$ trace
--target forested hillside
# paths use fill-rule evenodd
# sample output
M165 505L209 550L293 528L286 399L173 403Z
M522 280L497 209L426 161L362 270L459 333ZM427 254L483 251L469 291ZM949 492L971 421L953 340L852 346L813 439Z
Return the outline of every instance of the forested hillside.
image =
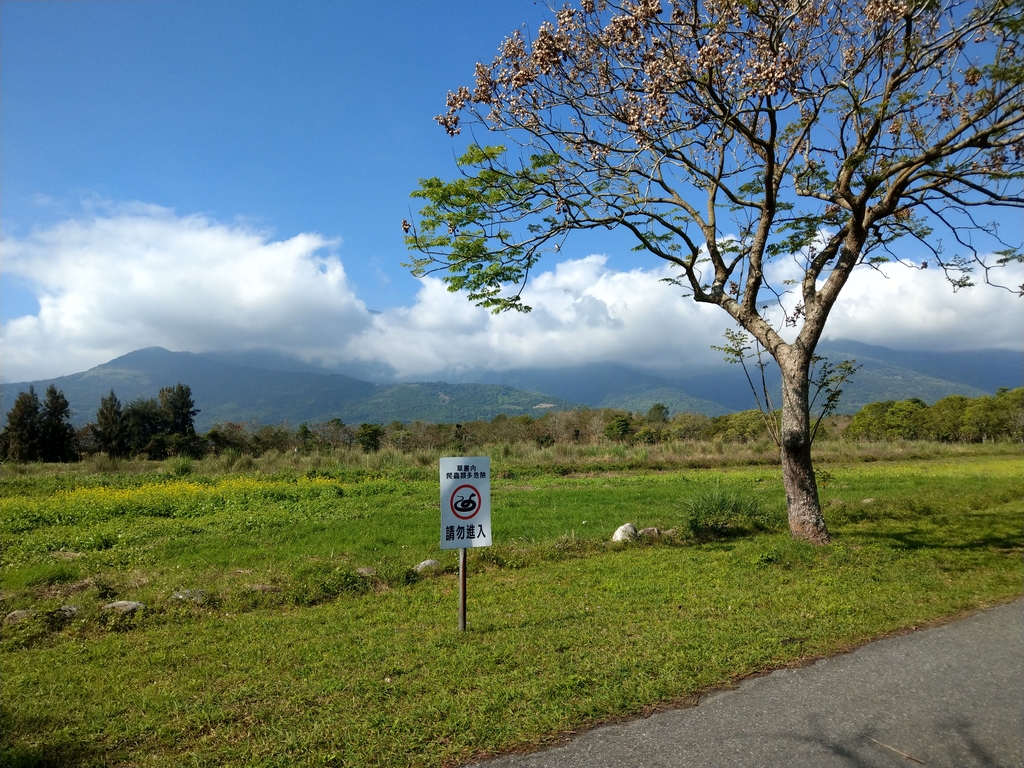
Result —
M261 352L193 354L150 348L136 351L81 373L40 381L0 385L0 418L11 408L17 395L32 386L42 394L51 384L66 396L70 421L76 428L94 420L100 400L114 390L122 403L157 397L160 388L180 383L190 386L196 405L196 429L206 431L218 423L297 424L341 420L348 423L431 422L462 422L491 419L501 414L538 416L549 410L569 410L583 406L645 412L660 402L672 413L693 413L714 417L755 407L754 396L739 366L720 365L683 372L655 374L608 362L556 369L517 369L477 374L475 383L428 382L376 383L329 371L284 355ZM855 359L859 370L844 386L837 413L852 414L870 403L914 398L930 404L954 394L974 398L1024 384L1024 354L1005 350L952 353L902 352L848 341L824 342L821 350L832 363ZM778 391L777 369L770 365L765 371L770 390Z

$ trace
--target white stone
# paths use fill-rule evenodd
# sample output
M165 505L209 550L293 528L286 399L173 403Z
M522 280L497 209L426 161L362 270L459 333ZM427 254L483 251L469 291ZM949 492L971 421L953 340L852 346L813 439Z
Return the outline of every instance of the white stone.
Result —
M611 540L614 542L618 542L631 541L636 539L638 535L636 527L631 523L626 523L619 527L614 533Z
M415 571L422 574L426 571L440 567L439 561L432 559L428 559L417 564L413 569Z
M4 625L11 625L30 619L34 616L34 612L31 610L24 609L26 610L16 610L6 615L3 622Z

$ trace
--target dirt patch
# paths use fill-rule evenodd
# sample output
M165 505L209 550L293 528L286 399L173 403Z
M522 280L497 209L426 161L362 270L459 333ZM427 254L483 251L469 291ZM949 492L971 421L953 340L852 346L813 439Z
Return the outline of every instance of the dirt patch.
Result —
M85 556L84 553L71 551L57 551L51 553L51 557L58 560L68 562L80 559Z
M54 584L34 589L30 591L33 597L41 600L64 597L85 591L95 586L94 579L87 578L76 582Z

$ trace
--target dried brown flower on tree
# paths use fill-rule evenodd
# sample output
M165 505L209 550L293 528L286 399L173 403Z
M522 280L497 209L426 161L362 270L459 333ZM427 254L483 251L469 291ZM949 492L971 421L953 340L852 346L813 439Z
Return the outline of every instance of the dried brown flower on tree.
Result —
M696 301L720 306L779 363L783 385L780 449L792 534L817 543L828 540L810 456L809 378L815 350L829 314L853 271L898 259L894 244L912 239L958 288L969 286L977 274L990 283L997 268L1022 262L1021 244L1000 239L999 209L1024 209L1024 45L1024 0L866 0L841 4L826 0L689 0L582 1L579 9L564 8L540 27L531 45L518 31L504 41L492 63L477 65L474 89L453 92L438 122L453 136L468 122L505 136L519 151L471 145L460 161L461 177L451 182L424 179L415 195L427 201L417 230L407 238L416 275L439 271L453 290L467 290L470 299L493 310L525 309L520 293L534 263L574 230L617 227L629 230L643 249L679 270L675 284ZM793 289L769 283L765 267L778 258L797 259L804 273ZM782 327L774 327L765 306L788 300Z

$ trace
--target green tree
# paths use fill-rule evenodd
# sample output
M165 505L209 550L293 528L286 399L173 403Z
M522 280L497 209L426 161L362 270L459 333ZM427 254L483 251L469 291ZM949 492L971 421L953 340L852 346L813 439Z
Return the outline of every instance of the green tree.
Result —
M194 418L200 411L195 409L190 386L179 383L172 387L161 388L158 395L159 404L164 416L164 428L169 435L195 436Z
M166 443L167 426L165 412L154 398L138 398L127 406L123 411L128 437L129 450L131 455L146 454L148 458L155 460L165 459L167 454Z
M961 395L951 395L938 401L927 409L923 416L923 423L924 433L928 438L942 442L961 442L964 438L964 429L963 416L971 398Z
M230 450L240 453L254 453L252 436L247 430L245 424L234 422L217 423L205 436L213 451L218 454L226 450Z
M844 432L847 437L862 440L878 440L885 439L885 419L889 409L896 402L891 400L867 404L855 414Z
M850 424L845 431L846 436L857 439L878 440L916 439L925 432L927 405L917 397L902 401L885 401L868 404L855 414Z
M997 438L1006 432L1008 426L1004 421L1004 415L994 398L985 396L974 400L965 409L963 420L964 424L964 432L969 440L977 442L986 442Z
M605 426L604 433L607 438L616 441L625 441L632 432L633 424L630 415L619 414L612 417Z
M907 400L895 402L890 406L885 415L885 437L893 440L897 439L912 440L922 436L924 418L927 406L923 401L917 398L912 398Z
M454 136L467 121L520 144L521 151L471 145L458 161L458 179L423 179L414 195L426 201L417 223L404 222L414 275L439 274L452 291L466 291L470 300L496 311L529 309L522 300L523 286L540 258L574 231L623 227L636 239L637 247L677 269L676 285L695 301L719 306L775 359L782 377L781 461L792 535L821 544L829 540L811 461L810 371L827 318L854 271L897 258L896 241L909 236L920 243L928 257L913 267L939 266L958 288L970 285L974 266L988 282L995 267L1024 259L1017 244L1003 242L978 215L983 208L1023 208L1024 45L1020 45L1022 0L939 0L912 4L903 0L866 0L865 4L688 0L581 1L579 10L564 6L528 43L518 31L505 40L493 64L477 64L475 86L450 93L439 123ZM801 274L781 285L768 280L772 260L796 260ZM932 233L937 228L950 232L955 248L947 252Z
M1024 440L1024 387L1012 389L1000 389L996 394L995 398L996 404L1001 413L1001 420L1005 427L1005 436L1019 442Z
M645 418L649 423L656 424L663 424L667 422L669 418L669 408L662 403L655 403L648 411Z
M41 459L46 462L65 463L78 461L77 439L76 432L70 421L70 405L62 392L52 384L47 387L40 415Z
M296 440L299 448L302 453L308 453L316 443L316 439L314 434L309 428L308 423L304 422L300 424L296 434Z
M703 414L681 413L674 416L671 422L671 434L675 439L686 440L697 440L702 438L709 427L711 421L709 417Z
M712 418L705 433L706 437L719 437L724 440L734 442L748 442L761 438L770 436L769 428L766 424L765 414L759 409L752 409ZM777 423L777 414L768 414L769 423Z
M355 435L355 441L362 448L364 452L375 452L379 450L381 445L381 441L385 433L385 429L381 424L363 423L358 428Z
M12 408L7 414L7 422L3 432L6 458L19 462L39 461L42 457L42 439L41 408L38 396L35 392L34 387L30 386L28 392L19 393Z
M101 399L96 416L96 422L90 426L98 450L102 451L112 458L121 458L127 456L129 452L129 438L128 425L120 402L112 388L109 395Z

